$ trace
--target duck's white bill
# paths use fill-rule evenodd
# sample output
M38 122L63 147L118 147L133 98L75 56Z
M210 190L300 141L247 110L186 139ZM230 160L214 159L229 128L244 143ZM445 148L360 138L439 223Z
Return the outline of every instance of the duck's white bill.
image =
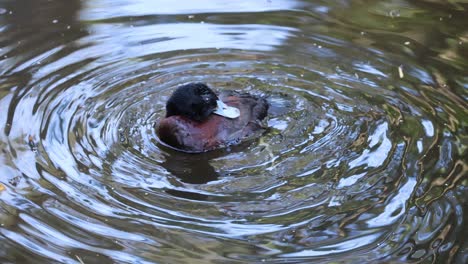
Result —
M229 118L236 118L240 116L240 112L239 109L227 105L223 102L219 100L217 100L217 107L214 112L215 114Z

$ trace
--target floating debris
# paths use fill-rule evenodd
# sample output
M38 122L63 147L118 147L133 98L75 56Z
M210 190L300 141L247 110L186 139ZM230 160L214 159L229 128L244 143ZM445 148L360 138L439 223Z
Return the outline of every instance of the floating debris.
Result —
M402 78L404 78L403 67L401 64L398 68L399 77Z
M8 180L8 184L9 183L15 187L18 186L18 185L20 182L22 178L22 177L18 175L19 176L16 176Z
M32 152L33 150L34 152L37 151L37 145L34 141L34 137L31 135L29 135L28 140L28 144Z
M79 256L75 255L75 256L80 263L81 264L85 264L81 258Z

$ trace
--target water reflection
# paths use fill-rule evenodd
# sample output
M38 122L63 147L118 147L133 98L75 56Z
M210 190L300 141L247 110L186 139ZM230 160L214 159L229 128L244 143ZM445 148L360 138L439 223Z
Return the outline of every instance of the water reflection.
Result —
M124 55L123 50L127 50L137 56L142 56L154 54L154 52L162 53L177 50L182 51L194 49L206 49L210 48L221 49L238 49L266 51L274 50L276 46L280 46L287 38L291 36L294 29L286 27L282 27L266 25L220 25L196 22L196 23L161 24L153 25L139 25L122 27L114 24L98 24L90 27L92 34L87 38L82 39L82 43L93 43L93 45L101 45L98 50L105 50L107 56L118 55Z
M125 16L163 15L168 14L174 15L179 14L220 13L253 13L286 10L297 8L300 4L298 1L279 0L271 1L267 0L263 1L251 1L243 0L226 2L221 0L202 0L194 2L190 1L186 1L182 4L175 5L171 0L158 0L154 1L140 0L134 1L128 0L124 0L117 2L109 0L98 0L100 1L85 2L85 7L81 13L81 19L90 20L106 19Z
M182 154L177 152L169 155L165 157L165 161L160 165L167 170L173 175L179 178L183 182L197 184L208 183L206 182L217 180L219 176L215 169L209 163L210 159L206 156L210 154L192 155L194 154Z
M3 8L8 11L0 16L0 20L2 32L0 39L0 60L3 60L0 73L5 74L10 74L16 72L24 71L30 74L33 67L39 68L50 61L45 60L46 57L52 62L56 53L55 60L64 56L70 48L62 50L61 54L56 54L60 49L61 46L74 40L78 39L87 33L83 30L80 22L75 19L81 6L81 1L70 1L66 3L55 1L48 3L50 1L37 1L21 0L12 2L8 1L4 3Z
M467 184L466 144L467 104L465 4L461 2L439 3L424 1L340 1L330 2L290 1L199 1L175 5L165 1L62 1L0 1L0 243L1 262L42 263L155 263L219 263L286 262L290 263L429 262L465 263L468 258L465 235ZM259 137L230 148L197 155L181 153L161 145L153 127L164 114L164 104L176 86L193 81L205 82L217 89L236 89L267 97L270 104L267 131Z

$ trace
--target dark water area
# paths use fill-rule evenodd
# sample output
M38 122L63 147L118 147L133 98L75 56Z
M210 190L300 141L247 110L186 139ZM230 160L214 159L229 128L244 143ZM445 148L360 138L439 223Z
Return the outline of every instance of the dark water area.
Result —
M234 1L102 0L90 1L0 0L0 263L389 263L468 263L467 149L468 135L468 1L306 1L284 0ZM165 101L176 87L189 82L204 82L218 90L238 90L266 97L270 104L266 133L228 148L196 155L177 152L161 144L152 128L164 114Z

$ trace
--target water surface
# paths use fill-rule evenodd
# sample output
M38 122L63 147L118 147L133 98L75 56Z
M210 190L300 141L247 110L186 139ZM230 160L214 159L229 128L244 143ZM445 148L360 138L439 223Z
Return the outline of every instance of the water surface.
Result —
M187 2L130 0L66 1L25 0L19 1L0 0L0 244L0 261L4 263L359 263L367 262L468 263L466 222L467 218L468 35L466 19L468 4L463 1L296 1L290 0L232 1L208 0ZM269 128L261 136L228 148L198 155L177 152L161 145L152 127L164 114L165 102L176 87L193 81L206 83L216 89L238 90L266 97L271 105L266 124Z

